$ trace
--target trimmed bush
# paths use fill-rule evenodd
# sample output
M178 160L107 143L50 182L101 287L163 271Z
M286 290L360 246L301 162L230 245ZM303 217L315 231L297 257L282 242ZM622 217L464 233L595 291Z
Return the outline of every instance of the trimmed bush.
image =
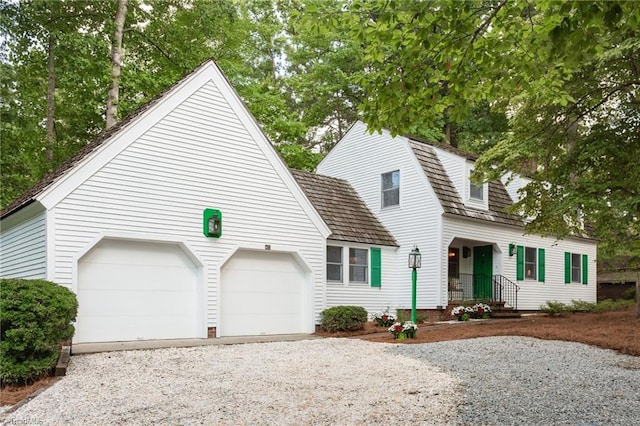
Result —
M75 294L66 288L49 281L41 280L9 279L0 279L0 380L1 384L26 383L43 375L54 366L57 361L60 342L71 339L75 329L71 323L76 317L78 305Z
M336 306L324 310L321 314L321 327L328 332L351 331L359 330L363 329L368 317L367 311L363 308L358 306Z
M547 301L545 305L540 306L540 310L545 313L551 316L561 315L570 312L569 307L565 304L561 302L551 301Z

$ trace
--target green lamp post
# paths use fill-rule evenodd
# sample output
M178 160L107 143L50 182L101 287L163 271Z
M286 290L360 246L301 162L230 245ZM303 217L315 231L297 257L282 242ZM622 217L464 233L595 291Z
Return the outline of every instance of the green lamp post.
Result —
M421 267L421 255L419 250L415 244L414 247L409 254L408 262L408 266L412 269L412 312L411 319L414 324L417 322L416 306L417 288L417 269Z

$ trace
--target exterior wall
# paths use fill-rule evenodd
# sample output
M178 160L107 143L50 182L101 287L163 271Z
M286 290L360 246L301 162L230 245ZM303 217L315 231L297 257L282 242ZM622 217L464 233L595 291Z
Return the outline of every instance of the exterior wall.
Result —
M349 248L369 249L373 246L329 240L327 246L343 247L343 278L342 282L327 280L327 307L343 305L354 305L364 307L370 315L385 310L394 313L397 306L395 295L398 290L397 282L393 280L395 262L396 258L396 248L374 246L381 249L381 264L382 282L380 287L371 287L371 266L370 251L368 255L369 263L369 278L368 283L349 283Z
M151 235L156 240L179 240L189 247L204 264L203 272L206 285L206 327L217 327L218 283L221 265L238 248L265 250L268 244L272 251L296 252L310 267L312 274L310 286L315 317L325 308L325 256L326 232L319 228L265 155L261 146L255 140L255 128L248 126L238 103L229 104L231 90L219 78L207 81L135 139L51 208L55 219L55 261L53 273L57 282L73 288L76 283L78 257L102 236L117 236L143 239ZM222 213L222 238L208 238L202 234L204 208L220 209Z
M414 245L418 246L422 254L422 268L418 271L417 294L417 304L419 308L434 308L441 303L442 298L441 289L425 277L437 275L441 269L438 243L441 239L441 209L438 202L405 138L400 137L392 138L388 132L381 134L369 134L364 124L358 122L317 167L318 173L347 180L364 200L368 207L380 220L400 244L391 267L383 265L389 274L387 279L394 283L391 303L402 308L411 308L411 271L407 266L408 255ZM381 208L381 174L400 169L400 204L397 206Z
M2 229L0 236L0 277L9 278L46 279L46 212L40 212L35 215L7 229Z
M516 202L522 198L518 191L526 186L530 181L530 180L524 177L517 175L503 177L502 181L510 196L513 201Z
M597 247L594 242L582 239L570 239L557 241L552 238L546 238L535 235L524 235L520 229L477 221L463 220L445 216L443 226L443 243L442 258L446 260L448 244L456 238L465 240L469 244L476 242L480 245L494 244L493 261L493 273L503 275L520 287L518 295L518 309L523 310L537 310L548 301L556 301L568 303L573 300L596 301L597 291L596 275L597 255ZM545 263L546 267L545 282L527 279L519 281L516 278L516 256L509 256L508 247L510 243L525 246L545 249ZM564 283L564 252L584 254L588 255L588 284ZM447 283L447 269L446 262L440 277L442 283ZM466 272L472 271L472 267L467 266ZM472 266L472 257L467 259Z

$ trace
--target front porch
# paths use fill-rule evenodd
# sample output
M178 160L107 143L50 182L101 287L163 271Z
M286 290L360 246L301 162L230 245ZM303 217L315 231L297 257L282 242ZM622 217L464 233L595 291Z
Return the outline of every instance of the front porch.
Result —
M449 302L480 301L492 305L498 305L517 310L518 306L518 296L519 286L501 274L504 255L500 247L496 242L466 239L457 237L449 244L448 251L447 285Z
M471 274L461 273L456 277L449 277L448 282L448 298L449 304L455 301L461 302L470 301L481 301L490 305L500 305L517 310L518 308L518 296L519 286L502 275Z

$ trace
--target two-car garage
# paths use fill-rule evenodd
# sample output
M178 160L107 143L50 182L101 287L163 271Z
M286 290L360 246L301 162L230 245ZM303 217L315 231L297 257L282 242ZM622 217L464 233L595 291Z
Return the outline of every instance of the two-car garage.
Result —
M220 268L219 289L209 283L205 288L205 269L181 244L115 239L104 239L78 260L78 293L79 308L74 343L189 338L206 337L206 309L217 308L217 336L305 333L309 331L309 324L313 321L310 309L307 273L295 255L288 253L248 250L237 250ZM211 293L219 298L218 303L204 302L211 299Z

